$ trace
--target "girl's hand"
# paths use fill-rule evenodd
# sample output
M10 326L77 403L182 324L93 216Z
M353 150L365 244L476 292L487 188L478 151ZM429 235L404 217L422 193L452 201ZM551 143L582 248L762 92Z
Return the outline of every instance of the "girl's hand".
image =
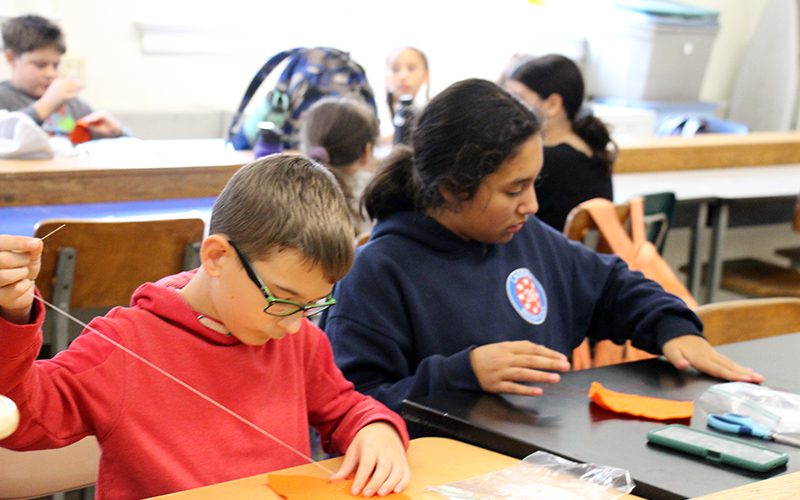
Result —
M764 377L750 369L739 365L715 350L704 337L696 335L684 335L670 340L665 343L662 349L664 355L677 369L684 370L693 367L699 371L724 380L763 383Z

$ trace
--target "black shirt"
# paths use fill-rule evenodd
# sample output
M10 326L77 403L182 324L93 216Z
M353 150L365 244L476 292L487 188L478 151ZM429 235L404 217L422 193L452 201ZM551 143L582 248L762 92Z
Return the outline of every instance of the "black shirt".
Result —
M567 144L563 143L558 145L544 148L544 161L542 171L534 184L539 204L538 218L560 232L563 230L567 215L573 207L591 198L600 197L613 200L612 181L609 170L595 157L589 157Z

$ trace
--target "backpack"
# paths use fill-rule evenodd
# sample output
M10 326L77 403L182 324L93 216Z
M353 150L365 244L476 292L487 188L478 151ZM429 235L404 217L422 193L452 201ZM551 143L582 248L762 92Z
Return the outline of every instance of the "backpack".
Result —
M657 282L668 292L680 298L691 308L696 308L698 304L687 288L683 284L660 254L654 245L646 238L644 218L644 203L642 197L636 197L629 200L630 212L631 236L629 237L616 214L614 206L611 201L603 199L593 199L581 204L589 213L612 251L626 262L631 270L639 271L647 278Z
M627 263L630 269L641 272L645 277L660 284L665 291L679 297L692 309L697 308L698 304L687 288L682 283L652 243L646 239L643 198L635 197L629 201L630 213L631 236L629 236L619 219L613 202L598 197L584 202L578 206L587 211L611 251ZM580 368L595 367L655 357L648 353L632 347L629 340L623 347L606 340L595 343L594 357L589 351L589 346L586 341L573 351L573 366Z
M298 131L301 115L315 102L325 96L350 96L361 100L377 111L374 95L362 67L350 58L348 53L334 48L324 47L296 48L278 53L269 59L256 74L250 83L232 120L227 135L227 141L237 150L254 148L260 122L272 122L280 135L283 149L297 149L299 145ZM275 86L267 95L264 101L241 124L245 109L264 80L285 59L287 63Z

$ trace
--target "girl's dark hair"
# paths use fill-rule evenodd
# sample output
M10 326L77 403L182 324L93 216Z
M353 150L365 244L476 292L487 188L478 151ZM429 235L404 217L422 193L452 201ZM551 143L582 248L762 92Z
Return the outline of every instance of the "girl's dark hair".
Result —
M492 82L478 79L470 79L453 84L433 98L422 111L412 135L413 149L398 145L382 163L378 173L366 189L362 202L372 219L380 219L398 211L409 210L424 211L441 207L445 202L440 192L440 187L463 201L471 199L486 176L494 172L506 161L515 155L523 143L541 130L540 121L530 108Z
M414 52L419 55L423 63L425 71L429 73L429 65L427 57L423 51L415 47L410 46L406 46L395 50L391 53L399 53L404 50L409 50ZM395 104L394 106L395 97L401 97L399 96L395 96L393 92L387 90L387 104L389 108L390 112L390 116L393 117L395 113ZM428 82L428 90L430 87L430 82Z
M555 93L562 97L563 105L574 132L586 142L595 156L610 171L617 154L617 148L606 125L591 113L587 107L583 106L584 96L584 81L579 68L573 61L562 55L550 54L527 61L515 68L508 79L521 83L544 99Z

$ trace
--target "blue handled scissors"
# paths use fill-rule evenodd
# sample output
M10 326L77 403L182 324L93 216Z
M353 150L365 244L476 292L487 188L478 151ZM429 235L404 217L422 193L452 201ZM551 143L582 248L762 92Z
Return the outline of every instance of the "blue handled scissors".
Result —
M769 428L760 425L750 418L740 415L732 413L726 413L722 414L715 414L709 415L707 423L708 426L717 430L742 436L751 436L766 440L771 440L776 442L790 445L800 447L800 440L772 432Z

